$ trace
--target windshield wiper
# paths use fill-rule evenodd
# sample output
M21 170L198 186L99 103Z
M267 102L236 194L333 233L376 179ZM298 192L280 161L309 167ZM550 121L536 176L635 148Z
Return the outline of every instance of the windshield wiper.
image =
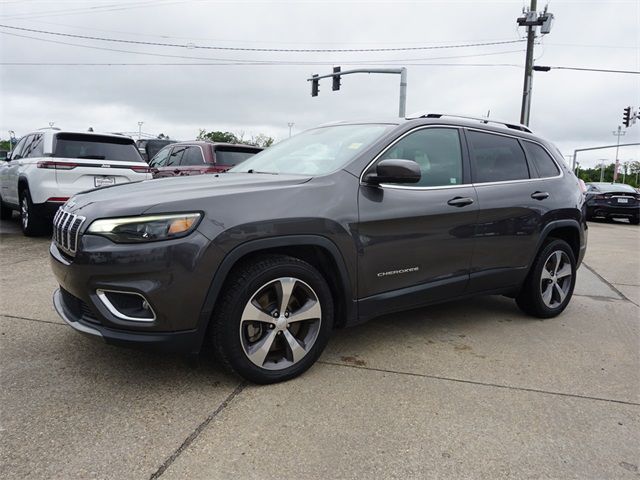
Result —
M245 173L256 174L266 174L277 175L279 174L274 172L258 171L254 169L250 169Z

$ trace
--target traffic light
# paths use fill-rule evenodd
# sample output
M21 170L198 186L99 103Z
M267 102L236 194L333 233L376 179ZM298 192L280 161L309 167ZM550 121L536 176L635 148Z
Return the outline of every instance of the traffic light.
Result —
M332 78L332 90L335 91L339 90L341 85L341 79L340 75L335 75L336 73L340 73L341 69L340 65L337 67L333 67L333 71L334 75Z
M319 75L318 74L314 74L313 76L312 74L312 91L311 93L312 97L318 96L319 88L319 78L318 80Z
M625 127L629 127L631 123L631 107L629 106L624 109L623 119L623 123Z

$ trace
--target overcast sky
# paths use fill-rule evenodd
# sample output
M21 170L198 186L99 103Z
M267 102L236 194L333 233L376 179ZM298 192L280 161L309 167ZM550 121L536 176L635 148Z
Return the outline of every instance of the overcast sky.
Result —
M313 98L306 78L313 73L328 73L335 64L345 69L366 66L406 66L408 70L407 111L451 112L477 116L487 115L502 120L519 121L525 44L520 42L470 47L403 50L388 52L272 52L210 49L193 47L229 47L285 49L354 49L440 47L472 43L511 42L523 39L526 32L515 24L524 4L523 0L495 1L304 1L104 0L86 1L0 0L1 71L0 76L0 138L7 138L9 129L20 135L53 122L61 128L137 132L141 120L143 133L164 133L178 139L193 139L200 129L243 132L248 136L264 133L282 139L288 135L288 122L294 122L294 132L339 119L390 117L398 115L398 75L355 75L343 77L341 90L333 93L329 79L320 83L320 96ZM566 155L581 147L615 143L613 132L621 122L623 107L640 105L640 75L554 70L535 74L531 120L532 130L556 143ZM555 16L552 32L539 40L535 53L536 64L640 71L640 0L549 1L549 9ZM5 28L9 26L49 32L140 42L179 44L175 47L95 40ZM615 150L580 155L581 164L595 164L599 158L614 159ZM640 142L640 122L628 129L621 142ZM640 159L640 148L621 149L620 160ZM63 65L6 65L15 62L67 64ZM206 62L215 65L175 65Z

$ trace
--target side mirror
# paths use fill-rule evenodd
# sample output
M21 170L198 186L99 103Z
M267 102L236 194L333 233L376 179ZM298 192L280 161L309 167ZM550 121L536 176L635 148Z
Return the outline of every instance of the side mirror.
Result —
M419 165L414 160L394 159L381 160L377 165L375 173L371 172L364 176L364 182L377 185L383 183L417 183L421 178L421 173Z
M6 156L7 157L3 159L8 162L9 161L10 161L12 156L12 152L7 152Z

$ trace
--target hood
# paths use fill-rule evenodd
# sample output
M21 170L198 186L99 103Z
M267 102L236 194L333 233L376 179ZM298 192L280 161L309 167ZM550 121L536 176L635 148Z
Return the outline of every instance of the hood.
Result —
M104 214L111 216L141 214L155 206L193 200L197 200L260 191L281 189L307 182L311 177L296 175L282 175L251 173L225 173L221 174L205 174L195 176L148 180L100 188L80 193L72 197L65 205L66 210L81 215L96 207Z

